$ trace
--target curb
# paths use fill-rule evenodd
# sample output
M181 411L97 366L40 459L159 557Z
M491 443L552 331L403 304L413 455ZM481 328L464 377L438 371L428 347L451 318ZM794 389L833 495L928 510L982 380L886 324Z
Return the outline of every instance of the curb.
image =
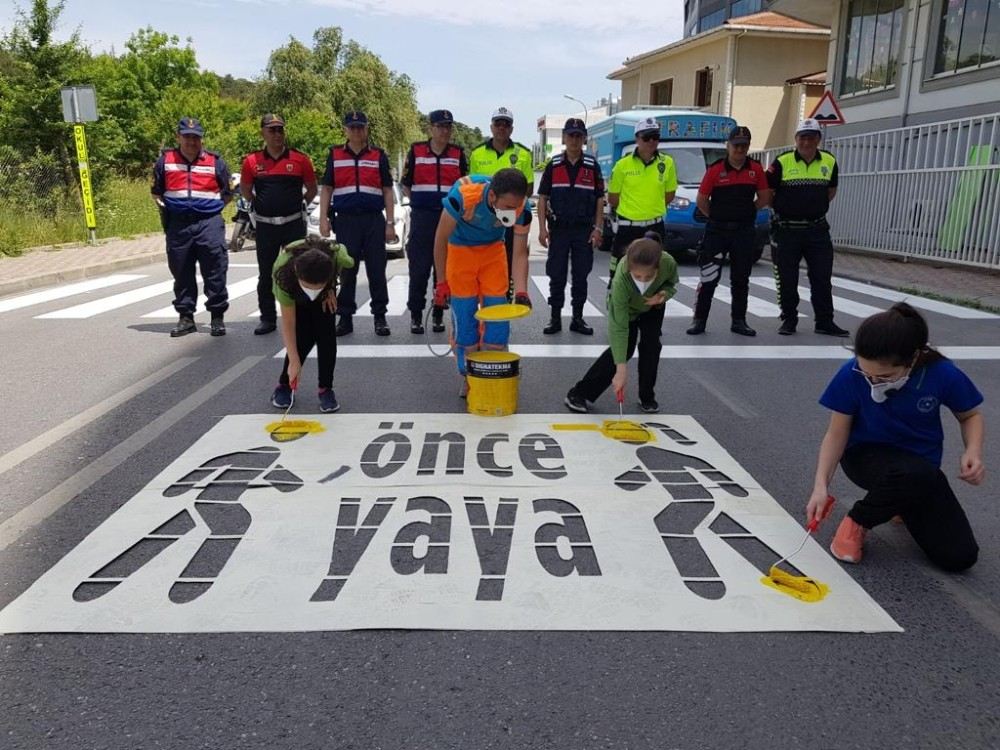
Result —
M82 267L45 273L35 276L0 282L0 296L26 291L39 287L98 276L106 273L145 265L158 260L165 260L165 252L162 249L146 253L108 261L101 262Z

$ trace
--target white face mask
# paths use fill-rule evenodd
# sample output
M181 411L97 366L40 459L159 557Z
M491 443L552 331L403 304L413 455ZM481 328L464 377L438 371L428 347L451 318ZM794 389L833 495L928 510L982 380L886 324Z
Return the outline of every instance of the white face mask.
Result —
M637 278L633 275L631 275L633 281L641 294L644 294L652 282L652 280L645 281Z
M495 208L495 213L501 224L505 227L512 227L515 225L518 215L518 209L503 209Z
M877 403L882 403L886 401L890 392L894 392L900 390L908 381L910 376L907 374L894 381L875 384L870 384L871 398Z
M300 282L300 287L310 301L315 301L318 297L324 290L322 289L313 289L302 286Z

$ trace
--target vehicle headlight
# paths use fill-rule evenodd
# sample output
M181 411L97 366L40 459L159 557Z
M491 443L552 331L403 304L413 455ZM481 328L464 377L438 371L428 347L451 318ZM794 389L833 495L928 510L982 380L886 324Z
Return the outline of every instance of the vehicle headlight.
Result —
M675 197L669 205L669 208L677 210L682 210L687 209L691 205L691 201L689 199L681 197Z

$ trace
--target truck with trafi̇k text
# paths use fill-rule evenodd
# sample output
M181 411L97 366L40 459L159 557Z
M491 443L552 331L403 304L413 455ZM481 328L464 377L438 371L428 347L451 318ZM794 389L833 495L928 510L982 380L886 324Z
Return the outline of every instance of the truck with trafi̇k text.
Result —
M660 123L660 152L668 155L674 160L678 182L678 189L664 216L665 231L664 246L675 258L697 249L703 238L707 219L696 207L697 190L709 165L726 156L726 141L730 132L737 124L733 118L703 111L670 107L645 107L619 112L589 127L587 151L596 158L606 182L610 180L612 168L617 161L635 149L635 123L650 116ZM768 242L770 210L764 209L757 212L755 257L759 258L764 245ZM610 250L613 226L610 220L606 221L604 249Z

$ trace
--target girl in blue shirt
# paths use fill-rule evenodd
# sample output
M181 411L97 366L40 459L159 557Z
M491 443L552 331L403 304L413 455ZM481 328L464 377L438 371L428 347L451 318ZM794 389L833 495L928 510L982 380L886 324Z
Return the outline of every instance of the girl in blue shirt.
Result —
M984 398L966 375L947 358L928 346L928 327L922 316L907 303L899 303L866 319L857 330L854 345L855 357L841 366L819 401L832 411L830 423L820 447L814 487L807 506L807 521L820 518L838 462L850 480L868 492L843 519L830 546L834 556L845 562L860 563L865 535L870 529L899 515L920 547L935 564L948 571L962 571L977 561L978 547L965 514L941 469L943 434L940 417L940 406L948 407L958 419L965 448L960 460L958 478L976 486L982 482L985 470L982 459L984 420L978 409Z

